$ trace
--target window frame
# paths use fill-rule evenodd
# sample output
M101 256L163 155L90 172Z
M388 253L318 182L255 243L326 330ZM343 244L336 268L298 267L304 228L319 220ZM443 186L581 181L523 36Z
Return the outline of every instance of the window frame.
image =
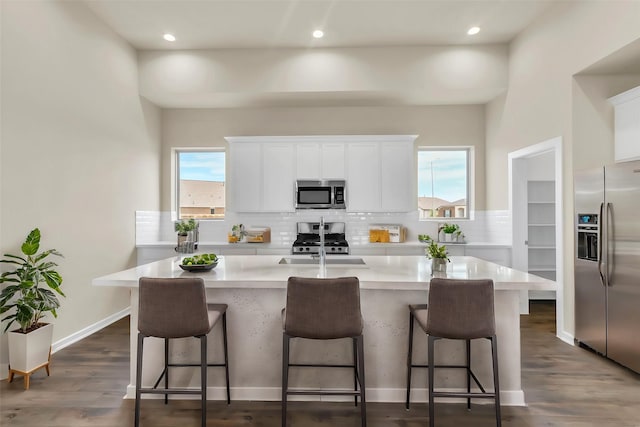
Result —
M224 175L225 199L225 212L223 216L218 218L198 218L197 221L224 221L226 217L227 207L227 196L226 192L227 188L228 176L227 172L228 170L228 153L226 147L174 147L172 155L172 193L173 221L182 219L180 215L180 161L179 157L181 153L219 152L224 153L225 174Z
M417 194L416 201L420 198L419 189L419 153L425 151L433 152L440 151L465 151L467 155L467 164L466 171L467 175L466 184L466 192L467 196L466 213L465 217L432 217L420 218L419 205L417 208L419 215L419 221L434 221L438 222L447 221L469 221L474 219L474 212L473 205L475 184L475 151L473 146L418 146L416 154L416 192Z

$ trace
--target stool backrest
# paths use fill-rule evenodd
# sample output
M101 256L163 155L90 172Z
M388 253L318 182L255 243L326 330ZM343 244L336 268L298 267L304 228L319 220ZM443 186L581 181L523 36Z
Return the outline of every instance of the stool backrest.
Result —
M471 339L495 336L494 290L493 281L489 279L485 280L461 280L433 278L430 283L428 300L427 321L427 334L443 338L462 339Z
M142 277L139 281L139 294L138 329L143 335L164 338L177 338L203 335L208 333L211 328L209 323L204 282L201 278L154 278Z
M334 278L313 278L291 277L288 280L284 332L291 336L315 339L334 339L358 336L362 334L363 326L361 311L359 281L357 277Z

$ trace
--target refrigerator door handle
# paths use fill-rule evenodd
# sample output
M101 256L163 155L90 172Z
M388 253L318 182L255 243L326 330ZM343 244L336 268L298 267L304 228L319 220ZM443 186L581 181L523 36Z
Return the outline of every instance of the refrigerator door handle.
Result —
M609 227L610 223L613 227L613 208L612 203L608 202L606 208L606 215L607 219L606 224L607 229L606 232L606 263L605 267L606 277L606 286L611 286L611 275L610 260L609 253L614 251L610 249L610 241L613 240L609 237L613 235L613 229ZM614 268L616 267L612 266Z
M604 203L601 203L600 206L599 219L600 217L600 225L598 234L598 249L599 253L597 267L598 265L598 270L600 277L601 283L603 286L607 286L604 275L602 269L603 247L603 238L604 236L603 223Z

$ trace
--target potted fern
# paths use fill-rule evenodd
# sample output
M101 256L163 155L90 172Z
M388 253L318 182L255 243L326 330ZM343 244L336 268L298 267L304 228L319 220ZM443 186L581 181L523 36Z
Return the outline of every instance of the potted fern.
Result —
M437 272L446 272L446 264L451 261L448 257L448 251L444 245L440 245L434 240L427 236L429 238L425 240L428 244L425 251L427 257L432 260L431 267L432 273Z
M58 296L65 296L61 289L62 277L55 269L57 263L45 260L49 255L62 256L56 249L50 249L39 253L41 235L39 229L36 228L30 232L21 248L22 255L5 254L0 263L11 265L14 269L0 274L0 283L7 284L0 293L0 314L7 314L1 321L6 322L4 333L16 322L20 327L8 333L9 348L9 382L13 379L14 374L24 375L25 388L29 389L29 377L35 371L44 367L49 374L49 359L53 328L53 324L41 322L48 312L57 317L57 310L60 306Z

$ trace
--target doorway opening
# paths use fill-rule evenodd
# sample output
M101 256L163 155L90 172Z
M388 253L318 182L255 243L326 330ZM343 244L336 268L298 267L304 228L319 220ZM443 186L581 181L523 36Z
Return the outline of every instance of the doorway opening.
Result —
M509 153L509 204L512 221L512 267L518 270L525 271L555 281L558 286L554 294L531 291L522 291L520 313L529 314L529 301L540 299L556 299L556 335L565 341L573 343L572 339L564 335L563 237L563 229L562 137L557 137L540 143Z

